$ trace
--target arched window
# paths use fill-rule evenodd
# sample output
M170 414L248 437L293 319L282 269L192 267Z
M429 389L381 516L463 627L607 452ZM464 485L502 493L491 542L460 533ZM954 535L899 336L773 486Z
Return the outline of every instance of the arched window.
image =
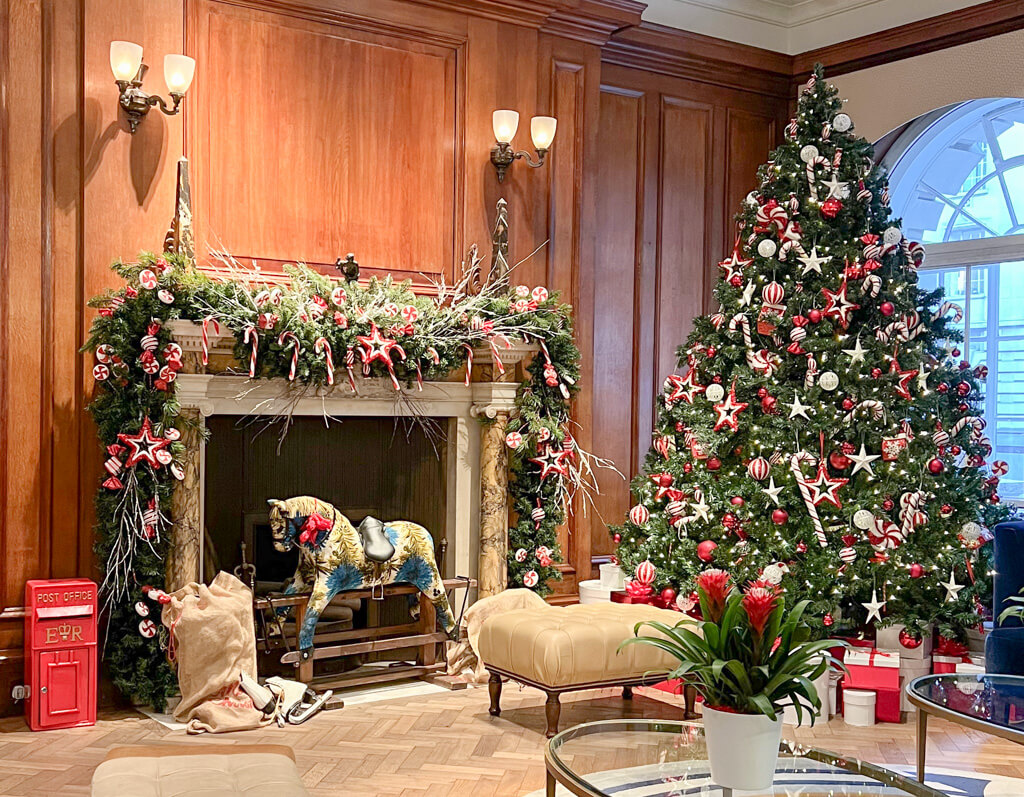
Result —
M989 99L971 101L934 111L906 125L881 162L889 171L893 214L902 218L905 236L926 244L927 256L919 277L922 288L944 287L947 298L964 307L964 349L971 364L986 364L989 370L985 398L985 414L995 451L992 458L1007 460L1011 470L1001 483L1000 494L1007 499L1024 502L1024 99Z

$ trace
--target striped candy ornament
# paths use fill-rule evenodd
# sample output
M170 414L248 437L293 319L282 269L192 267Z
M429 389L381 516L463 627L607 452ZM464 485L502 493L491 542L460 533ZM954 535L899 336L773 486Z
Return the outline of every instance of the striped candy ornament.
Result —
M640 503L631 508L628 515L630 520L633 524L641 527L646 525L650 517L650 513L648 509Z
M657 572L655 566L649 560L645 560L637 565L634 578L639 583L650 587L655 581Z
M771 467L770 463L763 457L760 456L750 461L747 467L748 475L757 481L762 481L769 476Z
M159 346L159 342L156 336L147 334L142 337L140 341L141 348L146 351L153 351Z
M249 377L254 379L256 372L259 337L255 325L250 325L245 328L243 335L243 343L251 346L249 362Z
M321 337L317 338L314 344L314 352L318 354L323 354L325 358L328 385L334 386L334 368L333 357L331 347L329 342L325 337Z

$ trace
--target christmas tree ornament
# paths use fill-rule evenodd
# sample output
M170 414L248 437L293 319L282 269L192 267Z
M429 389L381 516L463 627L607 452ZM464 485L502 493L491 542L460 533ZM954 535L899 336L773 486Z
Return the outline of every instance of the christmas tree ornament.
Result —
M802 265L801 276L805 276L812 272L822 275L822 266L828 265L832 260L831 256L819 256L817 246L812 246L810 253L806 253L798 256L797 261Z
M932 474L937 475L941 474L944 470L945 466L941 459L937 458L933 458L928 463L928 469Z
M870 623L874 620L881 620L881 613L885 606L886 601L879 601L877 597L877 592L873 588L870 602L860 603L868 611L866 622Z
M756 481L762 481L769 476L771 467L769 462L763 457L759 456L749 462L747 468L748 475Z
M881 443L881 455L882 461L887 462L896 461L899 457L900 453L907 448L909 442L905 434L899 434L892 437L883 437Z
M723 270L722 280L731 284L735 280L741 283L741 276L743 269L750 265L753 261L752 259L741 259L739 249L739 242L738 239L730 258L719 263L719 268Z
M857 559L857 551L852 547L847 545L840 549L838 555L841 561L845 564L851 564Z
M819 461L816 478L812 481L804 481L809 490L812 503L816 506L826 502L830 503L837 508L841 508L842 504L838 496L838 490L850 481L846 478L831 477L828 472L824 461Z
M713 540L704 540L697 545L697 555L700 560L704 562L709 562L713 560L714 552L718 546Z
M826 613L823 617L823 625L827 628L833 626L834 620L830 613Z
M848 285L845 277L841 282L839 290L833 292L827 288L822 288L822 294L827 302L824 311L824 315L835 320L843 330L847 329L850 323L853 311L859 309L860 305L850 301L847 295Z
M521 563L525 562L528 556L528 552L524 548L520 548L515 551L514 557L517 562Z
M985 530L981 525L973 521L968 521L962 525L958 533L958 538L964 547L970 550L975 550L979 548L992 538L992 535Z
M150 610L148 606L142 601L137 601L134 605L134 609L139 616L144 618L150 616Z
M959 593L966 585L958 584L955 579L955 573L952 569L950 573L948 582L942 582L941 585L946 591L946 602L955 602L958 598Z
M807 316L809 320L813 324L817 324L821 322L822 316L821 311L816 308L812 308L808 311Z
M721 384L712 384L707 386L705 392L705 396L708 401L712 403L720 403L725 396L725 391Z
M657 571L655 567L649 560L645 560L637 565L634 575L634 580L646 586L651 586L655 582L657 575Z
M788 522L789 516L785 509L778 508L772 511L771 516L772 522L778 525L782 525Z
M539 576L537 572L531 569L524 574L522 581L524 586L531 589L537 586L539 582Z
M686 504L679 500L675 500L668 503L665 508L666 513L670 516L679 516L683 515L686 509Z
M616 532L612 535L612 539L615 544L618 545L622 540L622 535Z
M837 450L830 453L828 460L831 467L836 470L844 470L850 466L851 462L850 459L841 451Z
M875 522L875 517L870 510L860 509L855 512L853 516L853 525L862 530L867 530L873 527Z
M923 638L920 633L912 632L908 628L904 628L899 631L898 640L901 646L909 650L913 650L921 646L923 642Z
M676 590L671 587L666 587L661 590L659 596L662 602L667 606L671 606L675 603L677 596Z
M159 467L160 463L156 456L157 452L167 447L171 441L153 434L150 418L146 416L138 433L134 434L120 433L117 438L128 447L128 456L125 462L125 467L132 468L140 462L144 462L152 467Z
M828 189L827 198L836 198L841 200L848 198L850 194L849 183L845 181L840 181L834 172L821 182Z
M717 414L717 418L714 427L714 431L719 431L722 427L726 426L734 432L738 430L738 423L737 416L750 405L745 402L738 402L735 391L735 383L734 381L725 400L714 405L714 409Z
M818 148L812 144L808 144L801 148L799 154L800 160L807 164L811 163L820 156Z
M802 404L799 395L794 391L794 399L792 403L788 405L790 409L789 419L793 419L797 417L802 417L806 420L810 420L806 412L811 406Z
M157 632L157 627L153 620L148 618L140 621L138 625L139 634L145 638L154 638Z
M884 230L882 237L883 242L886 247L894 247L899 244L903 237L901 230L897 227L889 227Z
M92 374L95 381L106 381L111 375L110 369L106 364L98 363L93 367Z
M888 317L893 315L895 311L895 307L890 301L885 301L880 305L879 310L883 315Z
M166 305L170 305L174 303L175 299L174 295L171 291L164 289L160 289L157 294L159 301Z
M918 563L914 563L910 565L909 571L910 577L914 579L918 579L924 576L925 572L923 567Z
M715 471L719 470L721 467L721 460L717 457L709 457L706 462L706 466L708 470Z
M909 388L910 382L912 382L918 373L918 369L906 370L901 369L897 360L894 357L890 365L890 373L898 376L897 385L894 389L897 395L904 399L909 401L913 398Z
M780 506L779 495L785 487L781 486L775 486L774 477L771 477L769 481L769 488L762 488L762 490L773 502L776 506Z
M546 512L542 506L536 506L531 512L531 518L534 522L536 528L538 528L546 516Z
M832 119L832 127L837 132L845 133L852 128L852 121L849 115L845 113L839 113Z
M509 449L516 450L522 446L523 442L523 437L521 433L517 431L513 431L506 434L505 441L506 445Z
M952 516L954 512L954 510L952 506L948 504L943 504L940 508L940 516L944 519L948 518Z
M776 242L769 238L765 238L758 243L757 250L758 254L765 258L772 258L776 253L778 248Z
M820 214L826 219L835 219L843 208L843 203L838 199L834 197L825 200L820 207Z
M827 391L832 391L838 388L840 381L838 375L832 371L825 371L819 376L818 383L821 388Z
M730 504L734 506L741 507L745 505L745 501L742 496L733 496L730 500Z

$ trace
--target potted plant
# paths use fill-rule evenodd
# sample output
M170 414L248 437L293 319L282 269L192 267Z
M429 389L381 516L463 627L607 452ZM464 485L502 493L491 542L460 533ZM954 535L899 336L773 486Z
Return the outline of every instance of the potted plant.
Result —
M729 573L712 568L700 574L697 587L703 620L699 622L700 634L681 623L675 626L653 621L636 624L635 636L622 644L651 644L671 654L680 663L668 676L693 685L704 699L703 718L712 779L720 787L749 790L766 789L773 781L781 737L783 708L793 705L799 720L804 710L816 714L821 705L813 681L832 665L843 666L829 651L841 643L834 640L812 640L810 627L802 620L809 602L803 600L787 611L779 587L763 581L752 582L742 591L733 587ZM641 626L648 626L658 635L640 636Z

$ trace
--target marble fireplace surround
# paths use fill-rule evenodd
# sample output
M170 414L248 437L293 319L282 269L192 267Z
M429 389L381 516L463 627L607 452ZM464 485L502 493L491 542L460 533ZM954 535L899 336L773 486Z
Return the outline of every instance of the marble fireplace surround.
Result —
M174 523L172 552L167 565L168 584L172 589L213 574L202 574L203 550L205 446L198 430L211 415L273 415L286 410L300 416L367 417L429 417L447 423L446 572L478 578L480 597L502 592L507 584L508 466L504 436L523 370L536 349L523 343L499 351L505 374L494 367L490 349L475 350L470 385L465 384L465 371L455 372L447 382L424 382L422 391L405 387L397 394L388 379L356 379L358 393L352 394L344 370L338 373L335 387L309 390L296 400L295 391L282 379L250 380L233 356L234 335L209 333L209 365L201 365L201 326L190 321L176 321L171 324L172 335L184 351L184 367L177 377L177 395L183 415L197 421L195 429L182 425L183 440L188 450L184 479L176 485L173 506Z

